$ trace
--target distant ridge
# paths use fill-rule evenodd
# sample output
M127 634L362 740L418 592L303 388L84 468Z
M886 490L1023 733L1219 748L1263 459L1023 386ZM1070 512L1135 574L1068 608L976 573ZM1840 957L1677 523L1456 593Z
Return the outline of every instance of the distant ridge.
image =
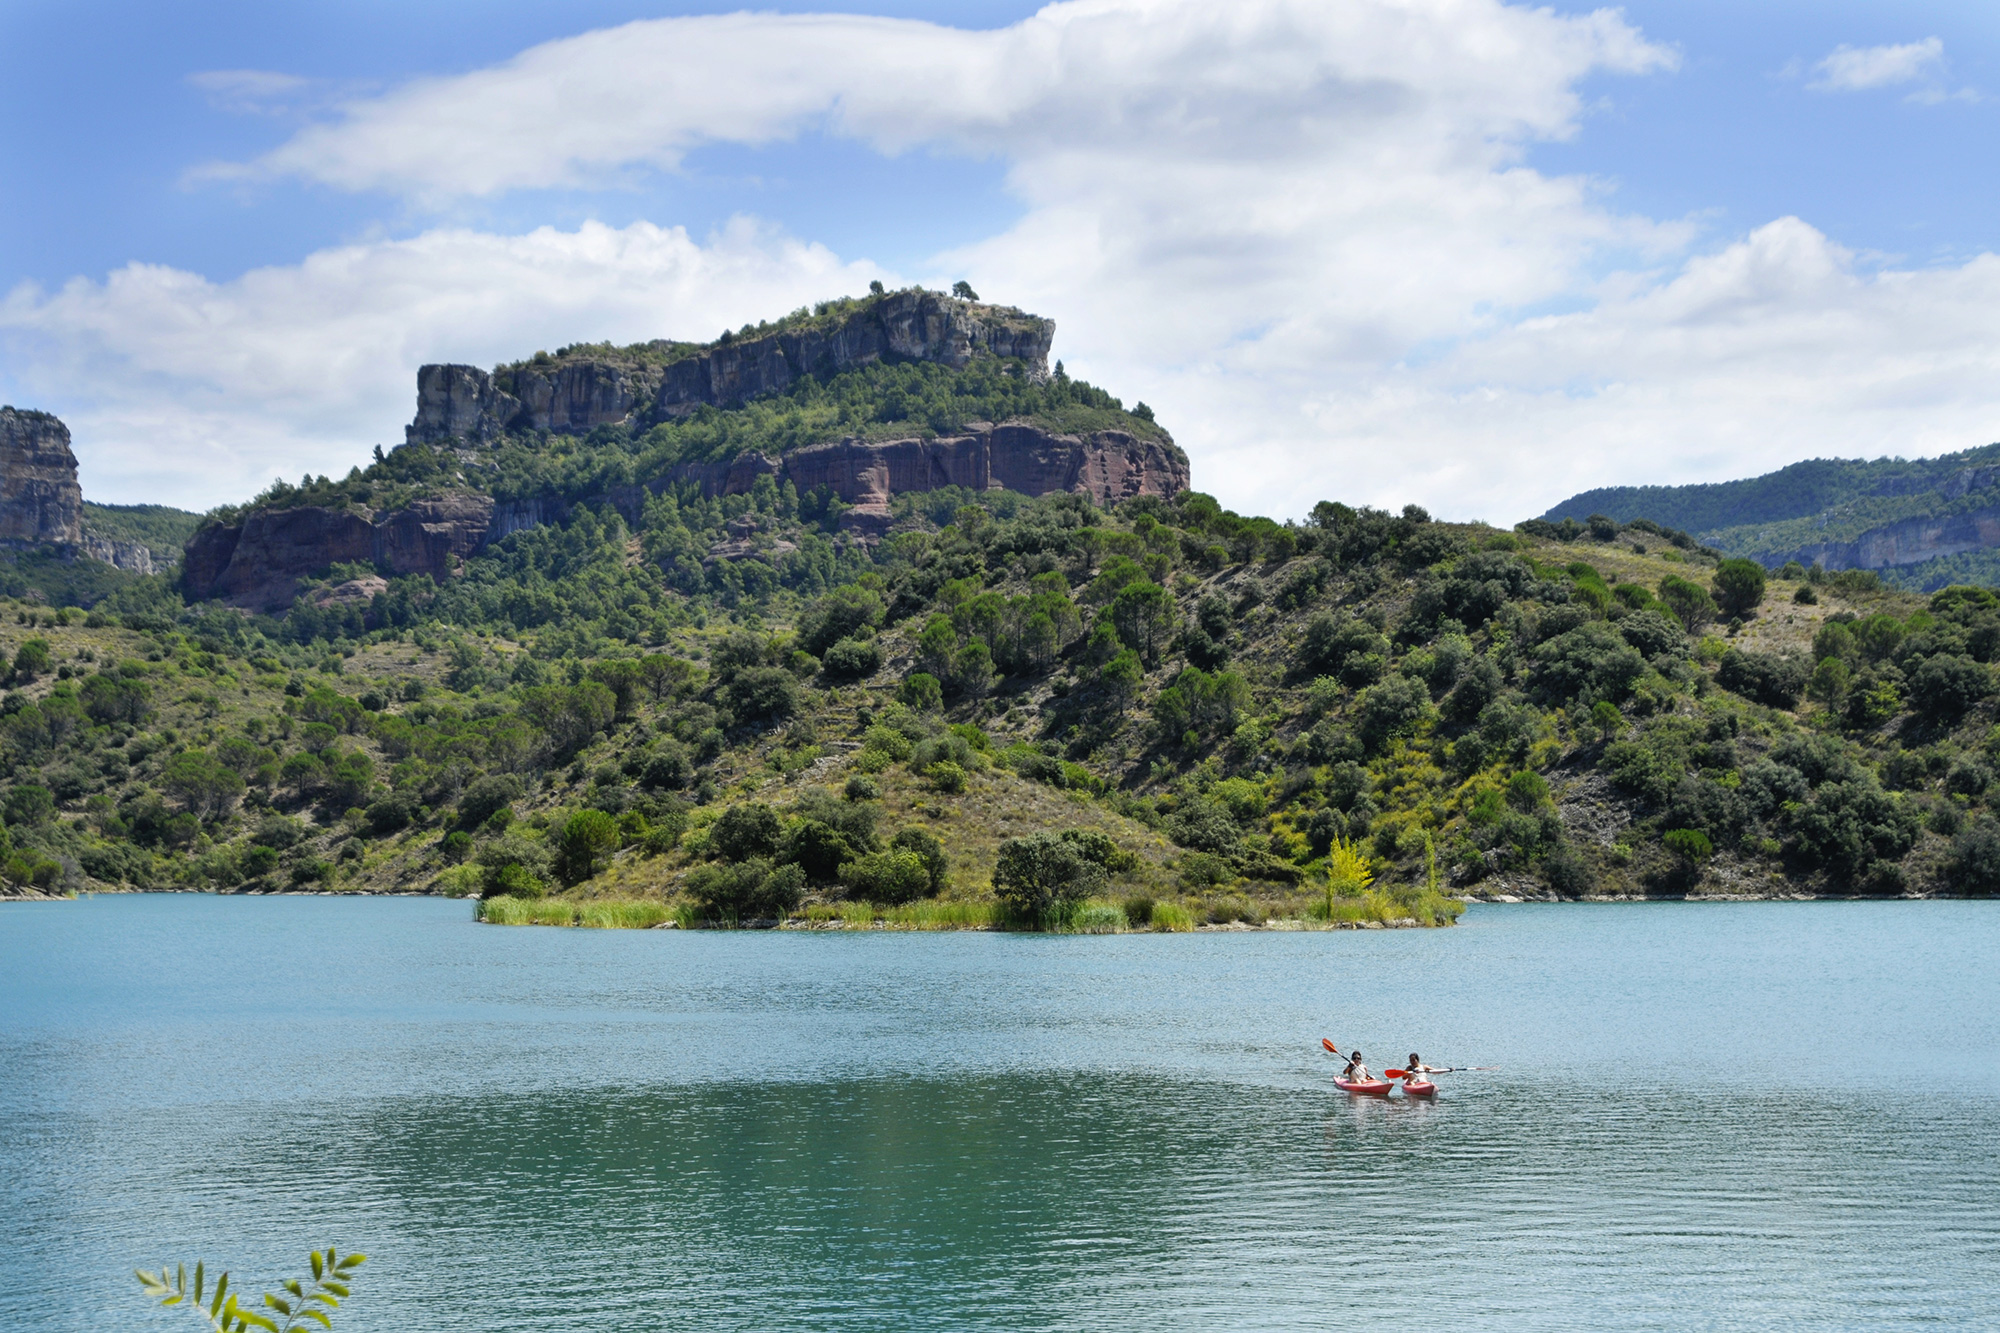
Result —
M1926 459L1809 459L1761 476L1736 481L1683 486L1609 487L1582 492L1551 507L1541 517L1552 522L1601 514L1625 523L1641 517L1690 532L1705 544L1776 567L1792 560L1830 568L1869 568L1902 585L1927 590L1953 582L2000 584L2000 443Z

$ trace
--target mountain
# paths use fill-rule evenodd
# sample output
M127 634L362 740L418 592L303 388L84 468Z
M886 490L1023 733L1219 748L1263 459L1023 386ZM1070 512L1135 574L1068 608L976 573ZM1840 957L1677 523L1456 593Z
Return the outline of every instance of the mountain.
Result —
M1301 524L1233 514L1199 491L1152 414L1037 361L1046 321L931 293L885 293L804 312L703 347L573 348L494 371L424 371L433 393L405 444L339 480L311 479L206 517L177 572L119 578L83 615L0 590L0 883L24 893L105 887L438 892L479 896L485 920L637 925L751 922L1180 929L1196 923L1450 924L1464 895L1493 898L1989 894L2000 888L2000 780L1989 740L2000 717L2000 596L1964 587L1921 598L1857 569L1763 579L1661 522L1524 523L1514 533L1321 502ZM755 379L725 349L750 348Z
M2000 585L2000 443L1931 459L1809 460L1750 480L1678 487L1615 487L1583 492L1552 507L1542 518L1554 522L1600 514L1624 522L1642 518L1690 532L1709 546L1777 568L1790 561L1833 569L1872 569L1899 585L1928 592L1954 584Z
M828 537L874 542L890 529L894 497L946 487L1036 495L1075 492L1104 505L1137 495L1173 495L1188 486L1187 459L1142 403L1128 413L1116 398L1047 368L1053 321L917 289L830 303L702 345L656 342L621 348L582 344L487 372L465 365L425 365L418 374L418 410L402 447L340 483L277 487L243 510L222 510L189 541L183 579L187 595L269 611L288 606L309 577L341 561L446 582L466 559L521 530L564 521L579 508L614 509L634 527L655 498L751 494L764 484L831 518ZM687 556L694 564L745 557L735 534Z

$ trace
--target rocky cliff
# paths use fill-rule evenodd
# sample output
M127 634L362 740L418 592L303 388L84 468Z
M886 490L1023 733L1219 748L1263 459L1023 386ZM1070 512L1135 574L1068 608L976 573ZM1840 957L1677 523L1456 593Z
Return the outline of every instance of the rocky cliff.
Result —
M143 543L105 538L88 531L70 433L59 417L43 412L0 406L0 545L18 549L51 548L67 558L88 557L140 575L156 572L151 552Z
M802 375L835 373L881 360L930 361L961 368L981 353L1024 361L1032 376L1045 376L1054 322L1006 307L985 305L914 289L870 299L848 316L705 347L659 344L620 353L564 356L489 372L466 365L426 365L419 370L417 416L405 433L409 443L457 439L482 445L511 432L580 433L607 424L647 425L709 406L730 407L789 386Z
M302 580L337 562L368 562L400 574L426 573L440 583L452 576L458 562L487 542L495 506L492 498L474 493L456 493L417 501L410 506L378 515L364 510L303 507L252 510L235 524L208 523L190 539L183 558L182 586L191 598L224 600L255 610L276 611L290 606Z
M1105 506L1139 495L1171 496L1189 487L1188 460L1171 442L1139 439L1120 430L1066 436L1019 424L979 425L963 434L943 438L867 442L847 440L799 449L775 460L755 451L721 463L677 467L667 475L590 501L613 504L635 523L647 496L678 482L694 481L709 495L745 494L761 475L792 482L802 493L824 485L852 508L842 516L843 528L869 538L888 529L891 498L898 493L961 486L976 490L1006 489L1030 495L1074 492ZM517 531L566 519L571 508L555 496L496 502L481 493L459 492L381 513L355 508L297 507L253 510L234 523L206 525L189 543L183 561L183 588L192 599L218 598L252 609L275 612L289 606L303 581L337 562L364 561L397 574L426 574L441 582L452 576L460 560Z
M0 542L22 545L82 546L82 498L69 431L60 419L47 413L0 407Z

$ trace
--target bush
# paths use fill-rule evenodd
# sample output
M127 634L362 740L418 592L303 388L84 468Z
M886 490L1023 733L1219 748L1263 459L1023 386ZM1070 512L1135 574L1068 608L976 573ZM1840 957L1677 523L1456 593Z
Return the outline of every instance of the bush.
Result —
M1368 688L1359 696L1356 712L1356 730L1371 752L1379 752L1391 738L1413 732L1430 712L1429 692L1421 683L1406 677L1396 676Z
M824 656L822 666L824 673L832 680L860 680L873 675L880 670L884 659L880 648L874 641L850 638L832 645Z
M1055 834L1040 833L1002 843L992 879L996 895L1020 917L1039 922L1092 895L1104 884L1105 870L1072 843Z
M925 771L925 775L935 790L948 794L957 794L964 791L967 781L967 771L957 763L947 760L931 764Z
M1151 926L1157 905L1153 898L1145 896L1136 896L1128 899L1121 905L1127 924L1134 929L1144 929Z
M828 884L842 877L842 865L856 855L855 845L838 830L816 819L807 818L796 821L784 834L779 860L799 865L811 881Z
M1190 852L1180 858L1177 874L1178 880L1184 888L1198 893L1235 879L1234 867L1223 857L1203 852Z
M796 713L800 703L796 680L790 672L778 667L752 667L738 671L721 690L722 701L738 723L768 722L789 717Z
M642 785L653 790L678 790L686 787L693 774L694 766L689 752L685 746L672 738L664 738L657 744L641 770L640 779Z
M454 831L446 835L440 845L440 852L443 858L448 864L457 865L463 862L472 854L474 847L473 840L469 834L463 831Z
M1136 854L1122 848L1108 835L1098 830L1084 829L1066 829L1059 836L1074 846L1083 855L1111 873L1119 873L1133 869L1138 861Z
M413 804L409 797L400 793L392 793L376 799L365 809L369 831L376 836L386 836L409 826L414 816Z
M928 831L920 828L907 828L898 832L891 841L891 849L910 852L923 861L928 879L927 896L935 896L946 887L949 867L949 859L940 841Z
M855 638L858 631L871 631L881 626L885 615L885 608L880 598L870 589L851 584L838 589L808 606L799 619L798 647L817 657L826 658L835 645Z
M942 708L943 699L942 686L936 676L925 672L918 672L906 677L898 691L898 700L907 707L918 712L936 712Z
M484 897L541 898L547 890L543 882L523 865L517 862L510 862L489 869ZM295 879L300 867L295 867L294 873Z
M521 783L514 777L503 775L481 777L469 785L461 795L457 807L458 822L462 827L471 828L484 824L493 814L508 807L523 794Z
M880 797L880 786L873 777L863 774L855 774L848 779L843 790L844 798L850 801L871 801Z
M1732 649L1723 656L1715 678L1721 686L1755 702L1776 708L1787 709L1795 707L1809 680L1813 669L1802 657L1773 655Z
M840 868L840 878L851 896L886 905L907 903L931 895L929 870L921 856L911 850L893 849L856 858Z
M732 864L706 864L689 873L685 882L686 890L707 918L725 920L784 916L798 907L805 883L805 873L796 865L773 866L769 860L760 857Z
M745 861L755 858L770 858L776 855L782 836L782 828L776 812L763 803L745 803L727 808L710 829L709 846L717 856L730 861Z
M1985 815L1953 839L1944 862L1945 882L1952 891L1969 896L1988 897L2000 892L2000 823Z
M1910 675L1910 703L1928 723L1947 726L1957 723L1971 707L1995 692L1990 668L1963 656L1941 654L1927 659Z

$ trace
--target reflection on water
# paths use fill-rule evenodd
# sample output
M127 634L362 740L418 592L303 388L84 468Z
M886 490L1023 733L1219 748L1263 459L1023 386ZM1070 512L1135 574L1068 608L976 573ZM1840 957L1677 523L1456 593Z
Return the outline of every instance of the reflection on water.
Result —
M92 979L67 1001L50 998L60 976L119 946L66 925L26 931L0 915L0 1114L0 1326L87 1329L98 1321L60 1312L84 1294L148 1324L123 1284L131 1264L200 1249L263 1276L328 1238L375 1253L351 1328L1302 1328L1392 1310L1444 1328L1976 1327L2000 1301L2000 1098L1977 1076L1931 1092L1827 1077L1840 1060L1798 1036L1849 1012L1888 1011L1909 1051L1947 1043L1975 1062L1992 1058L1991 986L1977 979L1932 990L1930 1019L1846 963L1903 927L1893 915L1857 925L1830 915L1819 947L1788 941L1811 1013L1774 1008L1763 977L1726 992L1726 957L1694 998L1649 963L1662 932L1713 941L1715 921L1653 913L1510 916L1496 928L1341 949L1458 949L1441 996L1399 1001L1405 1020L1511 1056L1514 1070L1450 1076L1437 1103L1328 1095L1325 1067L1281 1040L1365 954L1333 957L1283 938L1071 941L1096 948L1010 948L1011 941L868 940L860 949L761 937L655 939L476 929L428 904L357 904L378 909L316 1017L292 995L200 986L176 970ZM139 908L216 910L199 930L226 940L283 918L296 933L358 919L272 904L165 902ZM1674 1030L1775 1057L1705 1088L1689 1088ZM275 1036L283 1086L249 1096L236 1089ZM1954 946L1911 926L1934 949L1987 950L1997 932L1968 914ZM194 1057L159 1065L179 1038Z

